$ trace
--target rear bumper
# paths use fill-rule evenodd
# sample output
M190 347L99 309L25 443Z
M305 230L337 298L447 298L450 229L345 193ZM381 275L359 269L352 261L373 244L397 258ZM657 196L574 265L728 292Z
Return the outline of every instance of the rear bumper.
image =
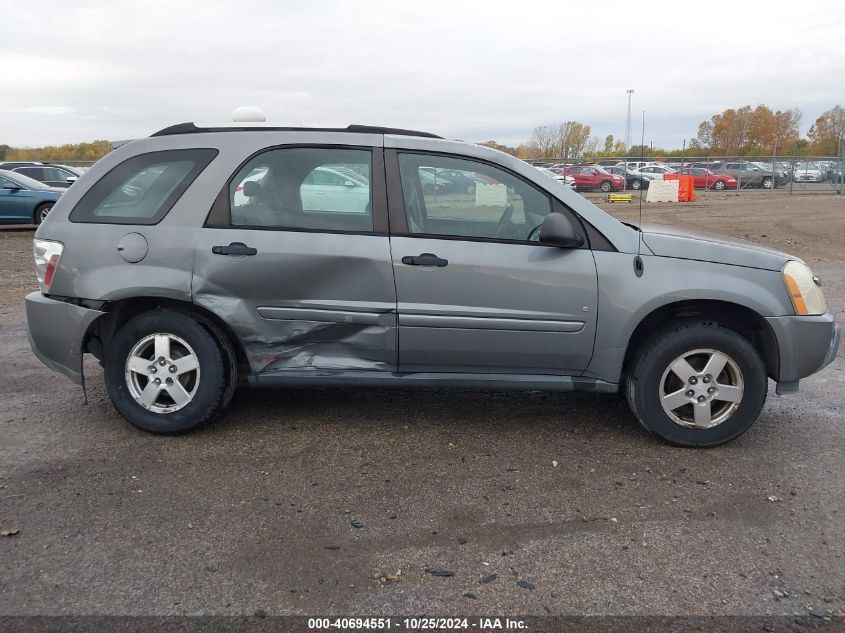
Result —
M778 374L775 379L779 382L790 383L815 373L832 362L838 352L841 336L841 329L831 314L816 316L800 316L770 317L766 319L775 335L778 343Z
M30 345L35 355L50 369L64 374L78 384L82 384L82 348L85 336L92 322L104 313L46 297L39 292L33 292L26 296L26 310Z

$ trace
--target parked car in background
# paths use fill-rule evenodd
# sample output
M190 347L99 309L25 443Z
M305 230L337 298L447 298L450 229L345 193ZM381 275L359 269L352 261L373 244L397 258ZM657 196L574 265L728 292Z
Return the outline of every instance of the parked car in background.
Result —
M78 178L81 174L67 167L63 166L34 162L28 163L24 162L1 164L0 169L3 169L24 175L52 187L66 188L71 186Z
M662 181L665 175L676 173L672 168L662 165L647 165L636 170L645 179L653 181Z
M645 178L640 172L626 168L620 164L620 165L605 167L605 170L612 174L619 175L625 178L625 186L630 189L637 190L643 189L648 187L649 179Z
M825 178L825 174L815 162L801 162L796 165L793 175L794 182L822 182Z
M239 384L268 388L397 387L516 389L620 394L627 398L634 417L649 431L677 446L708 447L731 441L749 429L764 408L771 376L779 393L798 391L800 381L836 359L841 334L813 271L801 260L757 244L675 229L625 224L515 157L480 146L446 140L427 133L362 126L341 129L205 128L183 123L126 144L106 156L61 199L34 236L34 261L39 289L25 297L29 339L34 353L46 366L83 385L84 353L101 360L108 397L127 421L149 432L174 434L197 428L227 406ZM316 169L343 166L369 174L372 165L379 166L367 180L368 203L362 209L355 185L338 189L347 198L310 210L303 189ZM420 173L429 169L482 174L494 181L481 205L475 195L452 195L435 202L422 194ZM236 185L265 167L263 189L273 193L260 204L237 203ZM625 177L579 165L577 173L621 186ZM127 182L144 191L130 201L123 195ZM792 427L781 432L819 432Z
M737 189L737 181L731 174L725 173L714 172L708 169L700 168L695 168L681 169L678 173L682 175L689 175L694 177L694 186L697 188L713 189L719 191L727 189Z
M711 171L722 173L727 173L737 178L739 188L752 187L757 187L771 189L775 184L775 175L773 171L769 170L764 170L750 161L717 161L710 166ZM783 184L779 182L776 184Z
M574 177L554 171L545 167L537 167L537 169L555 180L560 182L571 189L575 190L576 186Z
M619 175L610 173L599 166L577 165L565 168L565 175L573 176L577 190L600 190L603 192L618 191L623 189L625 184L625 178Z
M441 170L431 170L437 179L439 191L446 193L474 193L477 185L479 181L474 174L458 170Z
M620 159L603 159L596 162L595 164L601 167L606 168L610 166L616 166L621 164L624 162Z
M46 218L55 203L65 190L61 188L50 187L38 181L21 174L6 170L0 170L0 224L11 224L32 223L38 225Z

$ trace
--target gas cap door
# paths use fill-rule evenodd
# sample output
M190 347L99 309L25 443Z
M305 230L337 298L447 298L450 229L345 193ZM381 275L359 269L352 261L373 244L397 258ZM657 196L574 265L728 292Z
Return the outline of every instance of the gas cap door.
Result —
M126 261L130 263L135 263L139 262L147 255L148 249L148 244L143 235L133 232L123 236L118 243L117 250L120 256Z

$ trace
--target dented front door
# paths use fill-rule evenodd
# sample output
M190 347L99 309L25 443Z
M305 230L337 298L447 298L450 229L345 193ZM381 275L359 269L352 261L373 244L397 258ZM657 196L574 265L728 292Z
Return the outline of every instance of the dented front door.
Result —
M394 371L396 366L396 304L389 244L387 236L267 230L203 228L196 248L193 293L195 303L209 309L228 323L243 345L253 373L281 370L369 370ZM242 244L256 254L238 254L238 247L229 244ZM219 246L227 248L230 254L213 252Z

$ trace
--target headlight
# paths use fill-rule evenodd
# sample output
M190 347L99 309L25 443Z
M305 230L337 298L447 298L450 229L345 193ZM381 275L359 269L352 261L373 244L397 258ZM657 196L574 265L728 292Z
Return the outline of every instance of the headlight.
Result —
M63 245L61 242L39 239L34 239L33 255L35 260L37 277L42 293L47 294L48 293L63 252Z
M827 309L826 302L818 282L810 268L801 262L791 260L785 264L782 273L795 310L797 315L820 315L826 313Z

